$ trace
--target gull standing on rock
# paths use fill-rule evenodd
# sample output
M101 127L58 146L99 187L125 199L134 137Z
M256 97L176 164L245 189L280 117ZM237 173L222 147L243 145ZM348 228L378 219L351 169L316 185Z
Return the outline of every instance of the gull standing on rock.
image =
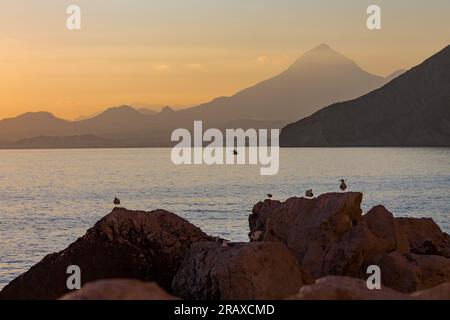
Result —
M347 186L344 179L341 179L340 182L341 182L340 187L341 191L344 192L345 192L345 191L347 188Z
M305 196L308 198L310 198L314 197L314 195L312 189L310 189L305 192Z
M119 206L121 204L120 200L116 197L115 197L113 202L116 208L118 204Z

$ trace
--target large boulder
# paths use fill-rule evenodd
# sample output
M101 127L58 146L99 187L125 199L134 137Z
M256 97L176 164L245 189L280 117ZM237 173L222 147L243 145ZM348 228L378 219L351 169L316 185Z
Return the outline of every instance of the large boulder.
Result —
M350 277L334 276L328 276L317 280L316 280L314 284L305 286L301 288L299 293L289 298L289 300L402 300L413 299L405 294L400 293L388 288L376 289L370 290L367 286L366 281Z
M433 288L422 291L418 291L411 294L402 293L386 287L379 289L368 289L366 281L359 279L349 277L335 276L328 276L317 280L314 284L305 286L300 289L299 293L293 296L289 297L289 300L450 300L450 282L445 283Z
M369 230L377 237L379 241L383 242L386 247L387 251L391 251L398 250L406 252L410 251L409 250L409 246L406 239L401 236L399 231L399 227L392 213L383 206L379 205L374 207L365 214L363 218Z
M123 278L139 279L145 281L154 281L170 292L173 277L178 270L188 250L193 243L214 240L204 233L200 229L174 214L163 210L156 210L151 212L131 211L121 208L116 208L109 214L96 223L86 234L61 252L50 254L28 271L12 281L0 293L0 299L56 299L68 292L66 282L69 275L65 272L70 265L78 265L81 270L81 280L83 284L89 282L100 279Z
M254 242L246 244L242 243L236 244L221 245L216 243L198 243L193 245L182 266L173 281L173 293L184 299L205 300L211 299L218 300L263 299L282 299L294 294L299 290L303 283L301 270L297 260L285 246L278 242Z
M379 205L371 209L363 218L371 232L388 245L389 251L397 251L403 253L411 253L423 255L438 255L450 258L450 236L442 231L438 225L430 218L414 218L396 217L383 206Z
M361 209L362 193L348 192L350 193L331 193L322 195L315 199L297 198L291 198L280 204L269 200L255 206L249 218L252 233L262 231L261 241L281 241L296 255L309 279L315 279L327 275L333 269L345 270L346 266L332 266L336 258L327 257L327 252L337 243L343 240L344 236L361 220ZM352 252L347 254L336 248L331 255L344 257L338 263L345 263L349 255L356 255Z
M450 282L447 282L436 287L429 289L416 292L410 295L414 298L422 300L450 300Z
M434 287L446 282L450 282L450 259L441 256L433 255L421 255L409 253L392 252L392 253L381 255L373 262L380 267L381 271L382 284L401 292L405 292L409 293Z
M275 209L281 206L281 201L267 199L263 201L256 204L252 209L252 213L249 217L249 227L250 231L249 236L251 239L251 235L257 232L264 233L267 219L272 213Z
M281 203L268 200L257 204L249 218L252 241L281 241L296 255L304 272L305 283L312 283L317 279L330 275L348 276L363 279L367 277L366 271L368 266L376 264L381 268L383 284L400 292L411 292L432 287L450 280L448 268L450 261L450 237L441 231L432 219L397 218L383 206L376 206L363 216L360 206L363 194L350 192L325 194L315 199L291 198Z
M153 282L143 282L139 280L127 279L112 279L108 280L99 280L87 284L80 290L74 291L67 294L60 298L60 300L174 300L178 299L169 294L155 283Z
M302 264L302 268L310 270L314 279L327 275L342 275L360 278L367 278L366 269L370 265L374 258L388 251L388 244L377 237L370 231L364 221L359 221L351 230L344 234L340 240L327 246L321 256L314 252L309 251L305 257ZM320 266L315 264L316 261L322 261Z
M438 255L450 258L450 236L447 234L441 231L440 227L430 218L397 218L395 219L402 237L403 237L409 246L410 252L423 255Z

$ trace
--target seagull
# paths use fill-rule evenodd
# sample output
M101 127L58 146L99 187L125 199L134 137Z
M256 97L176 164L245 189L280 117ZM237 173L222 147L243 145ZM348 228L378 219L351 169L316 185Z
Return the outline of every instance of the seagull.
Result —
M118 204L119 206L121 202L120 201L117 197L115 197L113 202L116 208Z
M314 197L314 195L312 189L310 189L306 191L305 194L306 197L310 198Z
M268 199L269 198L272 198L274 196L271 194L267 194Z
M237 150L233 150L233 154L236 155L238 155L238 151Z
M341 179L340 182L341 182L340 187L341 191L342 191L344 192L347 188L347 186L344 179Z

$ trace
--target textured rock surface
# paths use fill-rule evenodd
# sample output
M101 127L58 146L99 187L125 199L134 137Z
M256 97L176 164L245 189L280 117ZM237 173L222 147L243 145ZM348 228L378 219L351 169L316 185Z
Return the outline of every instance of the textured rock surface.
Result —
M370 290L367 288L366 281L359 279L349 277L335 276L328 276L317 280L314 284L302 287L298 294L289 298L291 300L398 300L413 299L405 294L400 293L388 288L383 288L380 290Z
M436 287L429 289L421 291L416 292L410 295L414 298L415 298L423 300L450 300L450 282L447 282Z
M328 264L331 260L326 258L327 253L331 247L341 240L346 233L352 230L353 226L361 219L361 210L360 206L362 199L362 193L333 193L322 195L315 199L297 198L291 198L280 204L271 202L267 200L263 203L257 204L249 218L252 232L258 230L263 231L262 241L281 241L293 252L302 263L302 267L307 274L314 279L326 275L333 266ZM339 263L344 263L343 258ZM335 252L334 255L342 253Z
M420 255L408 253L402 254L398 252L393 252L379 257L374 261L381 269L382 283L386 286L390 287L402 292L412 292L436 286L445 282L450 282L450 259L441 256L433 255Z
M123 278L129 278L147 281L155 281L165 289L170 290L173 277L178 270L187 251L194 242L213 240L195 226L174 214L163 210L158 210L150 212L130 211L120 208L116 208L109 214L99 221L81 238L64 250L58 253L50 254L28 271L11 282L0 293L0 299L55 299L68 292L66 284L67 277L66 270L69 265L78 265L81 269L82 284L100 279Z
M450 236L447 234L442 232L438 225L430 218L397 218L395 219L402 237L404 238L412 253L426 255L441 255L450 258Z
M285 298L297 292L303 284L301 271L297 260L284 245L278 242L255 242L246 244L230 244L226 247L213 243L200 243L193 245L180 270L175 277L173 283L173 293L185 299L221 299L225 300L236 299L280 299Z
M433 288L409 294L398 292L383 286L380 290L369 290L364 280L349 277L335 276L328 276L317 280L314 284L305 286L301 288L299 293L289 298L291 300L450 300L450 282L442 284Z
M432 219L394 218L393 214L381 206L374 207L365 215L361 215L360 206L363 194L350 192L325 194L315 199L291 198L282 203L267 200L257 204L249 218L251 235L261 232L260 241L279 241L285 244L297 257L305 274L303 279L310 284L316 279L330 275L339 275L365 279L368 265L376 264L381 267L383 285L402 292L411 292L432 287L450 280L449 262L450 242L448 235L442 232Z
M153 282L143 282L138 280L126 279L112 279L108 280L101 280L93 282L87 284L80 290L68 293L59 299L63 300L174 300L178 299L169 294L155 283Z

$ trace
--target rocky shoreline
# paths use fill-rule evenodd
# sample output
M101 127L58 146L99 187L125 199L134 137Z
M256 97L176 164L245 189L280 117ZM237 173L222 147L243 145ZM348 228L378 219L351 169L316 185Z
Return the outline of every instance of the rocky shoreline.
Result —
M432 219L397 218L383 206L376 206L363 215L361 210L362 192L330 193L311 199L293 197L284 201L266 200L255 205L249 218L249 243L230 243L223 239L208 235L197 227L173 213L163 210L147 212L117 208L100 220L82 237L62 251L48 255L29 270L9 283L0 293L0 300L19 299L186 299L192 300L271 299L450 299L450 236L442 232ZM75 264L81 268L82 290L70 292L67 286L67 267ZM369 290L366 284L367 268L372 265L380 267L382 289Z

